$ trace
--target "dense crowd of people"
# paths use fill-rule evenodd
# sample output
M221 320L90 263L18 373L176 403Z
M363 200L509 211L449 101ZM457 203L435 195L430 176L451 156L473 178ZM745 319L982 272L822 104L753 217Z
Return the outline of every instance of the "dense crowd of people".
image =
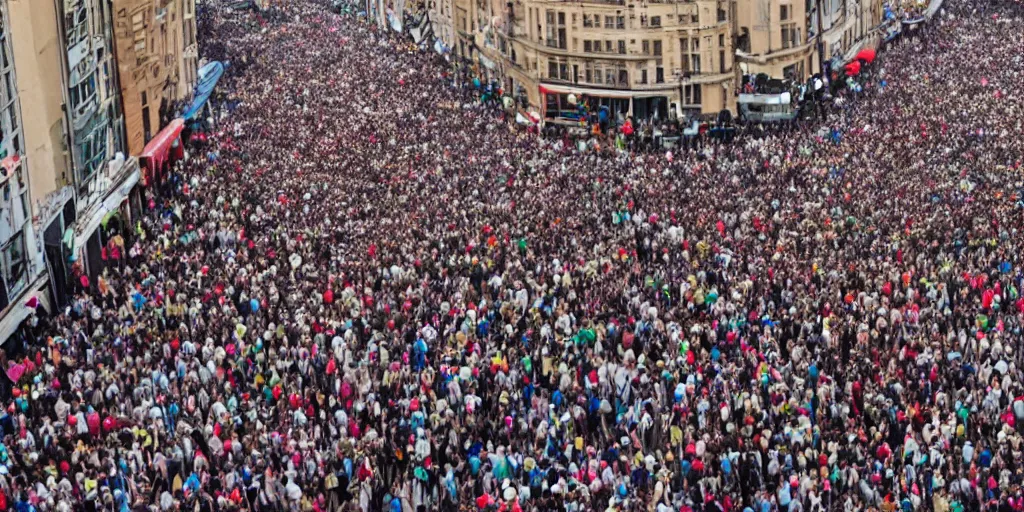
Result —
M970 0L948 5L926 36L880 54L864 94L830 113L827 124L669 153L587 152L519 130L500 109L473 101L467 86L432 54L358 16L332 13L326 0L283 1L271 15L208 6L201 25L205 57L232 62L220 86L235 109L214 129L193 139L166 185L147 188L147 212L110 246L103 276L76 275L74 300L65 313L40 323L41 336L18 358L2 358L14 388L0 423L0 508L22 511L117 510L389 510L796 512L1024 510L1024 389L1020 343L1024 309L1021 61L1024 57L1024 22L1015 7L991 7L983 16Z

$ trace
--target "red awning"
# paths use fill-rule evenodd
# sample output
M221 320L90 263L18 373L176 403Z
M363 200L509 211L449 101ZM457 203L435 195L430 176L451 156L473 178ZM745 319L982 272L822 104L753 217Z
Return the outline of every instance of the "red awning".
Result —
M170 149L175 141L179 138L181 132L184 126L184 122L181 118L177 118L164 128L151 140L146 145L140 157L148 160L148 169L152 171L161 169L164 162L168 157Z
M868 48L860 51L856 56L856 60L862 60L870 64L875 60L876 56L876 50Z

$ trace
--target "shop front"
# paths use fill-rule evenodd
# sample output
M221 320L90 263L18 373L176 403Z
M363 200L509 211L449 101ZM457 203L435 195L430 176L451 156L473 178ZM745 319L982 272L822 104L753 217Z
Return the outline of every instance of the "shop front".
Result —
M81 265L82 269L90 278L92 282L102 273L103 269L126 256L123 244L125 234L130 235L131 219L138 215L139 201L132 199L136 185L140 182L142 174L137 158L129 158L122 167L127 169L116 183L111 185L106 196L91 207L78 219L74 233L71 263Z
M669 97L659 91L643 91L600 89L554 84L543 84L538 87L541 95L542 116L546 122L553 122L558 124L575 123L584 126L598 124L603 129L620 125L631 117L638 121L657 118L663 120L669 119Z

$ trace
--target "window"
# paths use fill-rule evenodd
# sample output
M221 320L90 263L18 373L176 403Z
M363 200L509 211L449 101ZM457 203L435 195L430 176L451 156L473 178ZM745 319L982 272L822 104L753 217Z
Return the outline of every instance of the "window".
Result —
M662 41L660 40L656 40L654 41L653 42L653 55L655 56L659 56L659 58L662 54Z
M611 53L615 50L613 50L613 45L612 41L606 39L605 44L605 52L607 53Z
M566 63L553 60L549 60L548 65L548 76L550 79L563 80L569 80L569 67Z
M721 48L725 48L725 38L724 34L720 34L719 37L719 47Z
M653 27L660 27L661 25L661 20L660 16L652 16L650 19L650 26Z
M24 238L23 232L18 232L11 240L10 244L3 250L3 273L9 289L9 294L13 296L20 292L26 284L26 262Z
M620 69L619 72L618 83L623 86L628 86L629 84L628 75L628 71L624 69Z
M687 39L689 38L682 38L679 43L682 50L681 62L682 60L683 71L687 73L696 74L701 72L701 62L699 38Z
M783 75L786 79L798 81L802 81L802 73L800 69L803 63L802 62L788 66L783 69Z
M720 49L719 54L719 62L720 64L719 69L719 73L725 73L726 71L726 66L725 51Z
M641 71L640 84L647 84L648 82L648 72L646 69L642 69Z
M557 47L556 33L555 14L554 10L547 10L545 14L546 28L546 45L549 47Z
M695 24L699 24L699 14L695 13L691 15L691 23Z
M786 5L780 5L780 21L788 21L790 17L790 6Z
M702 103L701 96L701 86L698 84L684 85L684 94L683 103L687 105L698 105Z
M616 21L615 17L611 16L605 16L604 21L605 19L604 28L607 29L614 29Z
M91 98L95 94L96 90L96 77L94 72L90 77L84 84L85 90L84 88L83 98Z
M725 9L719 8L717 10L717 21L720 23L727 21L727 14Z
M586 53L590 53L593 51L592 48L592 44L590 40L584 40L584 52Z
M557 19L554 10L549 10L545 12L547 25L546 30L546 45L553 48L566 49L567 41L565 22L565 13L561 12L557 13ZM556 25L555 19L558 20Z
M618 16L616 22L616 28L621 30L626 28L625 27L625 16Z
M660 83L658 84L664 83L664 68L660 66L656 68L656 83Z
M588 14L584 14L583 17L583 27L588 28L594 27L593 26L593 18L592 16Z
M626 44L625 40L619 40L618 43L618 53L624 55L627 53L626 50Z
M781 36L783 49L785 49L797 46L801 43L800 36L800 32L795 23L789 23L782 26L781 31Z
M640 17L641 27L647 27L648 25L648 20L646 15L642 13Z
M642 52L645 56L650 54L650 41L646 40L642 41Z
M91 166L92 160L95 156L92 151L92 140L86 140L84 143L78 144L78 153L81 159L82 163L79 173L80 182L84 182L91 175L93 170Z
M151 130L151 126L149 112L149 107L147 106L142 108L142 117L144 132L144 141L147 142L151 140L152 135Z

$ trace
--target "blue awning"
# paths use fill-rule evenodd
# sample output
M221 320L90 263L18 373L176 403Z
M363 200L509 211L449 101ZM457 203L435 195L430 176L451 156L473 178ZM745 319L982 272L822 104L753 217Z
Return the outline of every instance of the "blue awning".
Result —
M182 115L183 119L190 120L196 117L202 110L224 72L225 66L222 62L214 61L203 66L199 71L199 80L195 88L194 97L192 102Z

